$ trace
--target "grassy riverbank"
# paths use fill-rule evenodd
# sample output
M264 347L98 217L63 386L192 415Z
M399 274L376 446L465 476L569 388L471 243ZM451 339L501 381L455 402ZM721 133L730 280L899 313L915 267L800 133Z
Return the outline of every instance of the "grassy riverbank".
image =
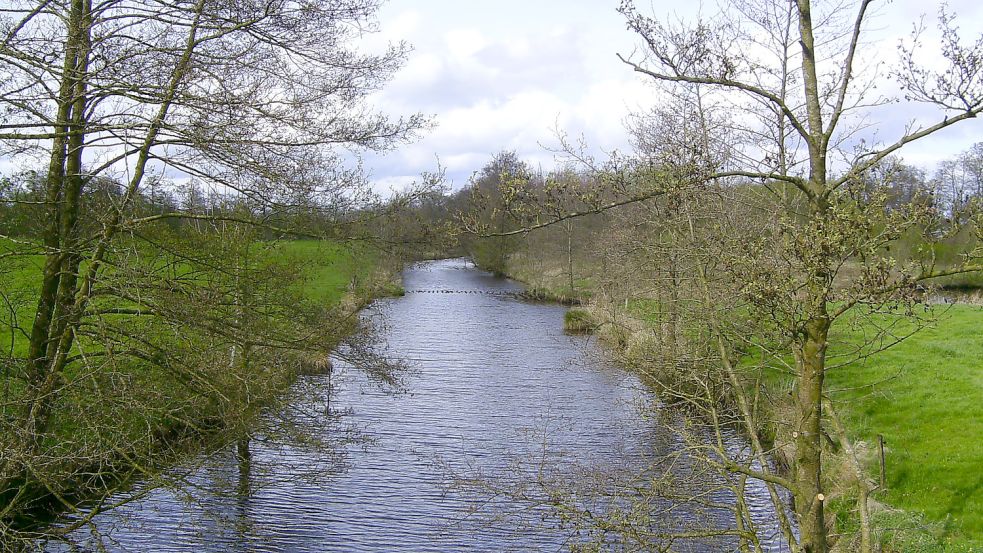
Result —
M238 308L238 280L209 263L208 253L200 253L193 262L183 262L178 247L195 247L184 243L176 247L166 262L151 244L132 244L132 250L146 257L152 280L162 278L149 305L161 311L152 317L111 312L91 319L90 325L102 324L119 333L139 332L139 344L155 356L130 355L125 341L91 342L80 337L71 355L78 359L63 374L49 424L34 456L23 462L34 469L48 471L40 489L27 478L10 477L0 491L0 505L20 496L23 506L12 515L0 509L0 549L5 535L4 524L25 525L40 511L65 509L69 503L87 498L86 489L100 490L118 480L152 471L204 444L244 431L262 408L283 394L305 362L317 362L307 351L328 351L353 328L355 310L373 297L402 293L394 278L394 270L383 253L365 246L352 247L321 241L258 242L249 248L250 278L243 308ZM20 414L18 401L26 392L22 369L40 281L42 256L30 255L4 256L4 252L28 252L32 246L6 241L0 245L0 275L7 309L0 319L0 342L3 346L3 371L0 375L3 423L11 428ZM255 345L241 346L234 341L251 333L218 331L212 337L201 330L215 323L247 329L267 325ZM168 278L180 284L180 305L169 296ZM0 444L2 453L18 450L10 433ZM194 303L195 294L202 294L203 304ZM250 360L241 362L248 346ZM192 326L180 324L185 316Z
M880 469L874 445L881 434L886 442L886 491L874 493L874 516L885 533L882 538L887 550L900 552L983 551L983 426L983 305L938 305L922 315L930 322L898 345L860 361L829 370L828 381L841 407L848 433L861 450L868 474L876 480ZM560 270L543 271L543 264L520 261L511 275L543 291L545 297L571 297ZM653 302L639 296L623 305L606 305L604 309L617 311L619 320L634 321L626 327L644 328L658 318L646 315L658 306ZM856 328L841 324L834 329L833 341L839 344L829 355L834 356L852 348L882 322L875 318ZM841 517L840 532L855 530L846 513L852 505L846 501L831 502L833 513ZM579 278L573 295L588 299L593 293L591 276ZM769 383L779 399L790 384L781 377ZM913 323L905 323L893 330L899 337L915 329ZM588 326L580 314L578 327Z
M345 297L369 297L377 295L398 295L402 292L394 279L385 274L386 268L383 253L365 246L350 247L332 242L313 240L280 241L260 254L271 261L302 267L303 276L302 293L309 299L327 307L337 306ZM17 307L12 313L9 309L2 319L5 324L12 317L28 333L36 304L36 293L44 260L42 255L20 255L5 260L0 277L4 280L5 290L11 290L15 300L7 307ZM27 340L24 333L11 332L11 325L4 324L0 326L0 345L6 354L14 356L25 354L27 350ZM23 244L16 244L8 239L0 238L0 257L9 252L26 250Z
M306 276L303 293L309 298L328 306L338 305L345 297L369 299L382 296L401 295L403 291L393 267L387 267L384 254L371 247L350 247L325 241L307 240L281 242L274 255L286 261L293 261L303 265Z

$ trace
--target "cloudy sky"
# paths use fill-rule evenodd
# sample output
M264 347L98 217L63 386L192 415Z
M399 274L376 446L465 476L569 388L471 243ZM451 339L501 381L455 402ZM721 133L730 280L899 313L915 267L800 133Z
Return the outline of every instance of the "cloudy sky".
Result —
M549 170L554 160L548 148L556 144L555 129L583 138L597 151L628 148L623 125L626 115L656 102L655 90L615 57L615 53L631 54L637 43L616 11L618 0L390 0L379 13L381 31L372 41L407 41L415 48L406 65L376 100L381 108L393 114L419 112L433 116L436 125L414 144L385 155L369 155L364 162L379 190L403 186L422 172L436 168L438 157L455 187L460 186L495 153L504 149L516 150L523 159ZM921 15L933 26L937 3L911 0L879 1L871 27L879 56L896 56L898 39L906 36ZM974 121L952 128L903 152L906 159L929 169L936 160L952 156L983 137L983 122ZM653 0L638 2L660 17L688 18L716 11L714 2ZM950 0L950 10L958 14L964 39L983 31L983 7L974 0ZM930 115L916 106L894 107L875 116L890 123L880 130L883 137L902 130L905 123L919 114Z

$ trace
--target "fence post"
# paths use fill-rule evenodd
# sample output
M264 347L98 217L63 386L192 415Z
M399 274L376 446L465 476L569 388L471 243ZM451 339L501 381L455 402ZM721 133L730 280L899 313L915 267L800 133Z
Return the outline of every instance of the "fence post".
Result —
M882 434L878 434L879 460L879 466L880 486L881 490L886 488L886 465L884 444L885 444L884 438Z

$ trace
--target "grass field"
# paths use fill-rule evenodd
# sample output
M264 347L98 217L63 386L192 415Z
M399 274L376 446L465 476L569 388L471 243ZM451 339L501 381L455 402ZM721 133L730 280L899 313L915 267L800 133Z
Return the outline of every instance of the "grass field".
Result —
M0 292L4 293L2 311L0 315L0 347L3 355L12 356L22 356L27 354L27 336L11 333L11 319L25 329L29 328L36 306L37 291L40 286L40 277L43 264L43 257L39 255L19 255L14 257L2 257L0 263ZM0 238L0 256L16 251L24 251L24 245L15 244L7 239Z
M344 296L355 288L368 286L379 266L381 255L371 248L357 245L352 247L330 242L313 240L296 240L264 245L264 254L276 260L303 267L304 277L304 294L310 299L329 306L338 304ZM27 336L22 333L11 333L9 321L13 318L27 333L35 310L43 260L42 255L21 255L0 260L0 290L5 296L0 315L0 352L15 357L25 355L27 350ZM15 244L9 240L0 238L0 256L14 250L25 251L24 244Z
M841 401L849 429L855 438L873 444L880 433L886 441L887 492L875 497L891 506L925 515L926 520L940 525L936 532L950 551L983 551L983 306L956 305L949 307L938 306L932 310L936 321L899 344L864 361L832 370L828 374L829 389L844 389L835 395ZM850 344L860 341L860 329L843 331L832 336Z
M368 286L381 260L380 253L368 247L360 246L350 247L324 241L306 240L279 242L274 254L286 260L295 260L299 263L305 263L305 295L311 299L330 305L337 304L349 292L356 288Z

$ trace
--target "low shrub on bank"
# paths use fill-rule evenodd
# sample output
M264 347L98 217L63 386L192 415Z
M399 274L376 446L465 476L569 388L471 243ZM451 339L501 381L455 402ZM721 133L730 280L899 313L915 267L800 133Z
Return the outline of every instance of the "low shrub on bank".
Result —
M577 308L572 308L567 311L564 316L564 330L569 333L586 334L593 333L597 328L597 324L589 311Z

